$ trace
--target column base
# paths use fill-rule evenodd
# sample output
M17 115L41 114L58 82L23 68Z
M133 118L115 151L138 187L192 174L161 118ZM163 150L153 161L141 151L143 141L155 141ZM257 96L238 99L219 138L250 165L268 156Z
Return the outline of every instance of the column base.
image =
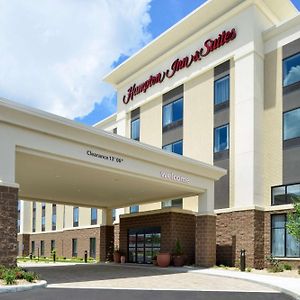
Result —
M0 186L0 241L0 265L4 265L6 267L12 267L16 266L17 262L17 227L17 223L18 213L17 209L18 195L18 189L14 187L4 186Z
M200 215L196 217L196 224L195 239L196 243L195 248L195 261L196 265L206 267L210 267L216 264L216 215Z
M21 257L29 256L30 250L30 234L18 234L19 249L18 250L18 256L23 256Z
M114 245L114 226L112 225L102 225L104 226L100 226L100 261L104 262L107 261L112 261L113 259Z

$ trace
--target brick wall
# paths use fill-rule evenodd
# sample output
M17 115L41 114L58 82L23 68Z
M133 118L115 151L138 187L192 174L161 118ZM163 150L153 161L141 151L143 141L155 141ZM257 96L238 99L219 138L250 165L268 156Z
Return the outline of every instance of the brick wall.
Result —
M195 254L196 265L207 267L215 266L216 262L216 216L212 215L200 215L196 217L196 231L195 235L196 243L196 256Z
M231 266L239 266L240 249L246 249L246 262L247 266L254 267L259 269L264 267L264 240L265 236L264 223L264 212L257 210L249 210L245 211L241 211L217 214L217 264L223 264Z
M100 261L112 261L113 257L112 257L114 246L114 226L106 225L100 227Z
M18 256L28 256L30 252L30 234L18 234Z
M115 224L114 227L114 247L116 248L120 248L119 240L120 236L120 233L119 224Z
M72 257L72 239L77 239L77 249L78 257L83 257L86 249L89 257L90 245L90 238L96 238L96 258L99 259L100 255L100 227L94 227L92 228L68 230L57 232L48 232L33 234L30 235L30 253L31 251L31 242L34 241L35 243L35 255L37 255L37 248L40 248L40 243L42 239L44 242L45 251L44 256L49 257L51 256L51 240L55 240L56 246L56 256L70 258Z
M128 260L127 238L128 240L128 230L132 228L155 227L161 227L161 252L173 252L177 240L178 238L188 259L188 263L193 263L195 255L195 217L193 214L189 214L172 212L162 212L164 211L153 214L147 214L125 217L120 217L120 249L125 255Z
M5 186L0 186L0 249L0 265L11 266L16 266L17 248L17 213L18 189Z

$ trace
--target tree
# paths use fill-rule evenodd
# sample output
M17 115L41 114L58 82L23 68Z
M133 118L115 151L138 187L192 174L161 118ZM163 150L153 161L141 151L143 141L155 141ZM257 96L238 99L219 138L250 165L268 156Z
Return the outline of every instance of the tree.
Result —
M288 233L292 235L299 243L300 241L300 197L298 196L293 199L294 201L294 212L289 213L288 215L288 219L286 227L288 231Z

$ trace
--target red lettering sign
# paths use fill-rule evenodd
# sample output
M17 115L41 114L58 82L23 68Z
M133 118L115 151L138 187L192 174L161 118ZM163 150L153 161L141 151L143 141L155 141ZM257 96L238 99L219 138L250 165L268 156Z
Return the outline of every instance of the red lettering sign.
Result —
M200 60L208 55L212 52L223 46L236 38L236 31L234 27L231 31L224 31L218 35L217 39L209 39L205 41L203 47L195 51L195 53L185 57L181 59L177 59L171 64L170 68L165 71L157 73L156 75L152 75L146 80L140 84L135 84L127 90L127 95L123 95L123 103L127 104L134 99L135 96L142 93L146 93L148 89L157 84L163 82L167 78L171 78L179 71L185 68L189 68L192 64Z

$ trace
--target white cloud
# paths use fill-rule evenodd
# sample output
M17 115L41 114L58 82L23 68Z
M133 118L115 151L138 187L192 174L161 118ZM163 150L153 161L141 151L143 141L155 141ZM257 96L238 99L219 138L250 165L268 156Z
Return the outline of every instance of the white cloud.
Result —
M70 118L87 115L93 108L95 102L100 102L105 97L111 97L113 92L112 88L102 82L102 77L110 71L112 63L118 59L121 54L129 56L152 38L146 28L150 22L149 7L150 0L8 0L0 0L0 96Z

